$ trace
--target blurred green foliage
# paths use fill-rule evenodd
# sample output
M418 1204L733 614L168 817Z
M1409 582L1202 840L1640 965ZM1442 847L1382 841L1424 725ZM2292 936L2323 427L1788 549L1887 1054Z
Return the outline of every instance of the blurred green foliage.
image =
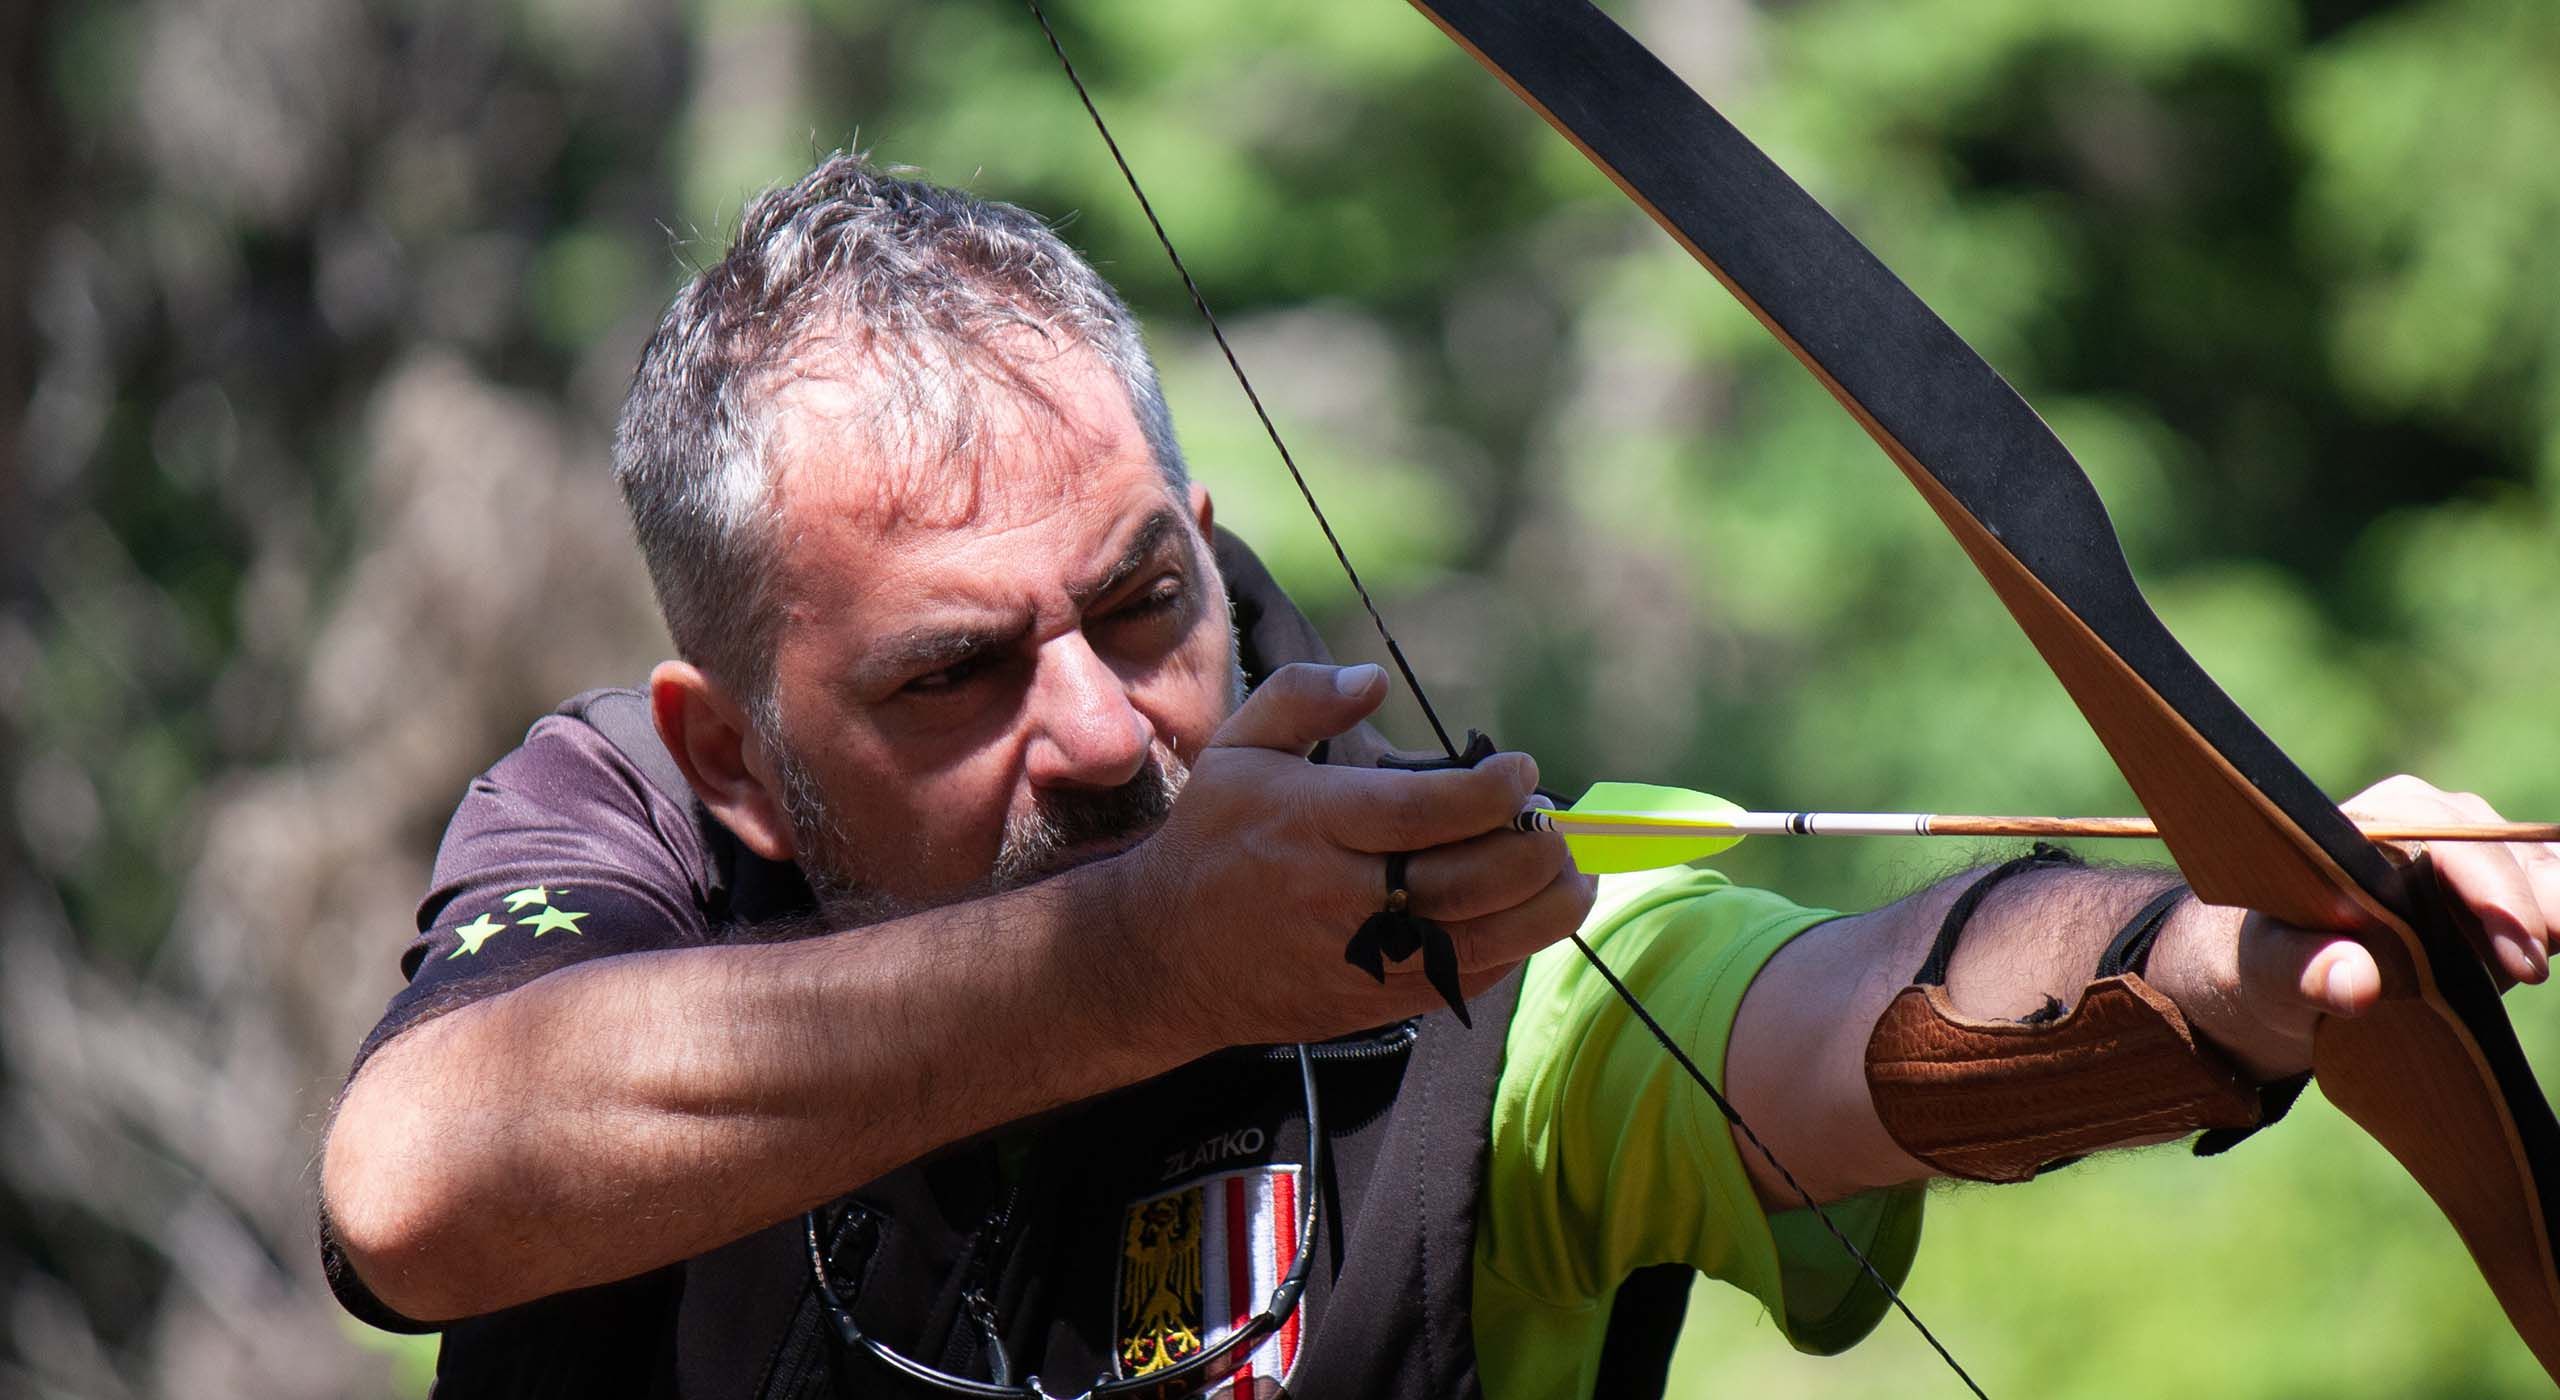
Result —
M624 8L585 0L304 4L268 93L162 112L240 5L56 4L47 53L63 160L34 308L46 375L90 397L29 417L35 621L7 650L25 857L103 964L146 968L170 935L202 785L230 767L295 760L295 671L366 538L357 422L387 365L434 346L598 429L664 294L716 250L744 200L839 142L1058 217L1147 317L1198 474L1349 656L1377 648L1026 12L1008 0L728 0ZM2154 601L2211 672L2331 791L2409 769L2531 816L2560 815L2560 363L2560 19L2545 0L2175 0L2089 7L2025 0L1807 0L1612 7L1825 201L2035 401L2099 482ZM1693 783L1756 806L2120 813L2131 797L2014 628L1892 467L1790 359L1570 149L1405 6L1374 0L1269 5L1055 0L1053 19L1446 714L1537 752L1555 787L1606 777ZM1995 1394L2476 1395L2534 1388L2540 1376L2415 1188L2316 1097L2284 1128L2220 1163L2136 1153L2021 1190L1949 1192L1938 1201L1910 1296ZM1898 1322L1842 1360L1795 1358L1738 1298L1702 1292L1675 1393L1944 1394L1952 1382ZM1738 877L1843 908L1881 902L1964 859L1936 848L1759 843L1726 860ZM2530 1044L2560 1068L2549 995L2513 999Z

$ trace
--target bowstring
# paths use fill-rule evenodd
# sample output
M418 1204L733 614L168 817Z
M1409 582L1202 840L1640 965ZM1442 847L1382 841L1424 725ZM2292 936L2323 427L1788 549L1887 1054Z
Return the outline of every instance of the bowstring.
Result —
M1109 153L1338 561L1404 681L1446 754L1454 760L1460 754L1335 532L1329 520L1223 332L1205 296L1183 260L1049 20L1040 0L1025 1ZM1692 1058L1577 930L1569 935L1572 945L1723 1117L1771 1167L1829 1234L1978 1400L1988 1396L1879 1269L1782 1162Z
M1155 235L1167 255L1264 430L1294 482L1398 670L1444 751L1453 759L1460 754L1362 580L1310 486L1241 365L1203 293L1176 250L1164 226L1076 70L1038 0L1027 0L1031 11Z

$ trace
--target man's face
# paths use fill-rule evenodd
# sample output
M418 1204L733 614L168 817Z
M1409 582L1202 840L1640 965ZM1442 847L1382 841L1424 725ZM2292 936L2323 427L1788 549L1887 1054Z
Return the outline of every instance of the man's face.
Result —
M800 862L836 916L883 917L1026 882L1127 847L1159 825L1185 772L1237 699L1236 664L1227 601L1206 545L1207 497L1195 488L1185 500L1163 478L1116 377L1081 346L1027 367L1038 398L985 376L975 381L969 440L955 442L945 423L919 434L904 427L915 415L878 416L879 386L859 364L833 378L801 380L783 394L778 441L779 497L776 779L791 810Z

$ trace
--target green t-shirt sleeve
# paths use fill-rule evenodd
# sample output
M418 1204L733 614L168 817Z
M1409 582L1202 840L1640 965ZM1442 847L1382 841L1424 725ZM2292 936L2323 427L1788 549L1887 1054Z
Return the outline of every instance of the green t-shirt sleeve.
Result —
M1759 1204L1726 1121L1570 944L1547 948L1529 961L1497 1084L1474 1264L1474 1336L1489 1397L1589 1395L1613 1292L1628 1272L1651 1263L1682 1262L1755 1295L1798 1349L1824 1354L1844 1349L1868 1333L1889 1305L1808 1211L1768 1212ZM1605 878L1584 936L1719 1086L1729 1032L1751 980L1791 937L1835 915L1734 885L1712 869ZM1924 1191L1917 1187L1869 1194L1828 1207L1832 1218L1898 1286L1917 1249Z

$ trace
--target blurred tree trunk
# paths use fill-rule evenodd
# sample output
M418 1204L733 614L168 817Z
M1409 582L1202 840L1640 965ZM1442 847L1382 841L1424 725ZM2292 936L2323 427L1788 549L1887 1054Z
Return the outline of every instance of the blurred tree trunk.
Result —
M31 606L32 581L28 558L35 533L29 518L31 500L23 470L23 437L34 377L32 296L43 210L40 196L51 187L58 135L42 71L51 0L18 0L0 8L0 130L10 134L0 145L0 605L11 628L25 626ZM16 725L5 708L0 708L0 775L14 767ZM14 852L0 864L0 900L5 898L15 864Z
M0 142L0 673L23 670L23 656L33 647L34 576L31 558L38 531L34 517L38 503L25 473L25 435L35 380L34 290L46 191L52 188L60 132L43 72L52 0L20 0L0 7L0 130L9 136ZM16 803L22 727L18 713L23 675L0 674L0 803ZM16 905L24 859L14 821L0 825L9 834L0 840L0 920Z
M35 580L30 556L38 531L32 516L35 500L26 475L25 433L35 381L35 328L32 302L45 193L57 162L59 133L42 75L52 0L20 0L0 7L0 131L8 134L0 143L0 810L13 813L18 799L27 661L34 648ZM0 819L0 930L20 920L35 893L21 873L26 861L18 821ZM0 1298L14 1303L26 1296L20 1285L29 1233L18 1219L15 1195L0 1189ZM0 1056L0 1097L7 1094L9 1074L6 1059ZM0 1364L13 1351L0 1341Z

